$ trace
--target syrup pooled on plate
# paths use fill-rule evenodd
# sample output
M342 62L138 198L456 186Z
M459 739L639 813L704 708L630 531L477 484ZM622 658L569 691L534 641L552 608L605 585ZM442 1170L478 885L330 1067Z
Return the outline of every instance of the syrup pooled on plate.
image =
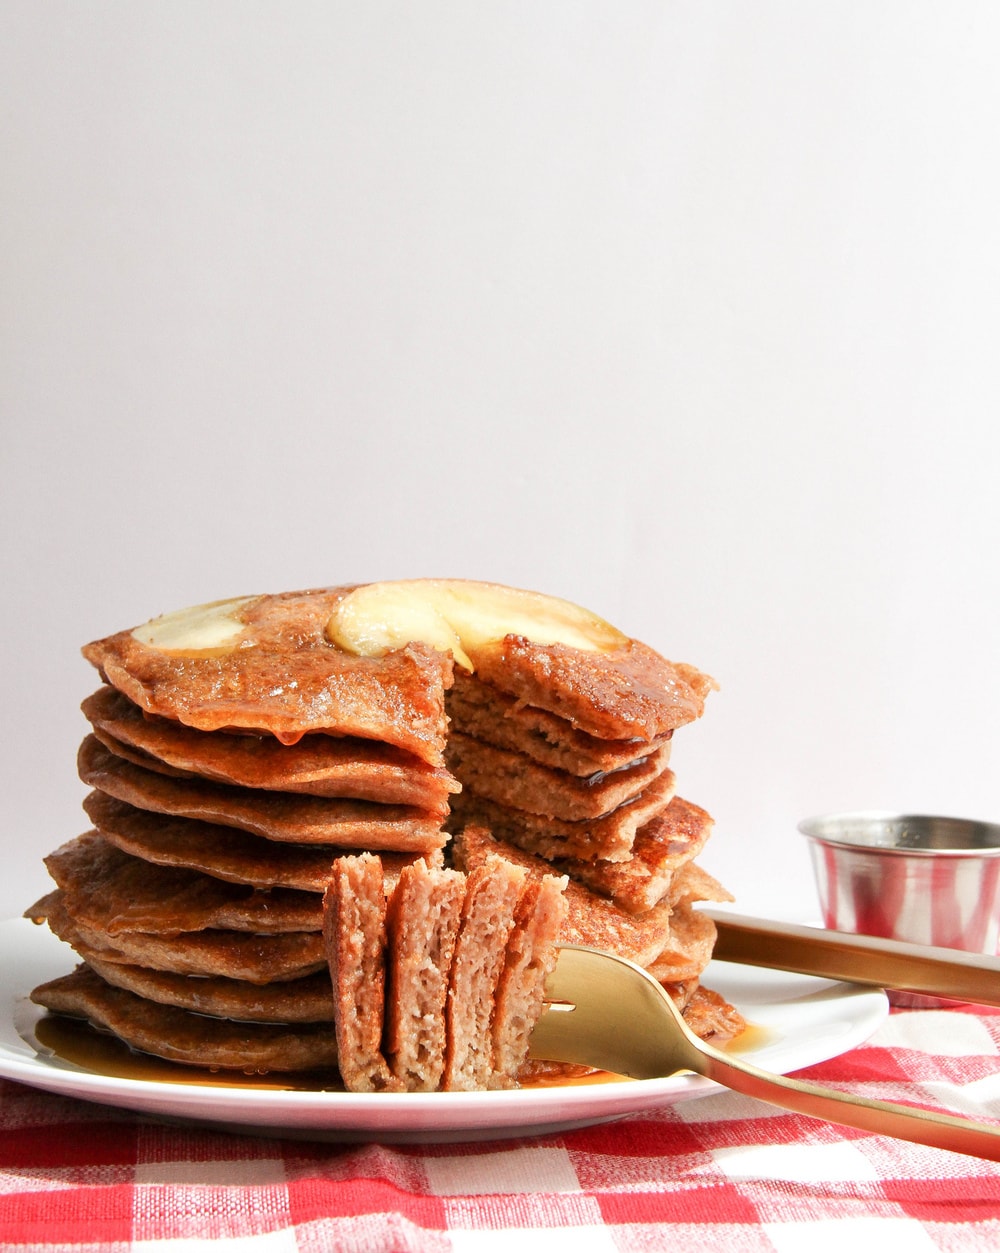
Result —
M339 1075L336 1071L290 1073L249 1073L185 1065L135 1051L115 1037L96 1029L83 1019L44 1013L33 1026L19 1032L42 1056L53 1056L93 1073L120 1079L204 1086L218 1086L287 1091L344 1092Z
M330 1071L293 1073L268 1072L259 1074L184 1065L133 1050L117 1038L95 1028L83 1019L44 1013L36 1022L19 1026L19 1033L42 1056L52 1056L89 1072L117 1079L263 1090L343 1093L345 1089L338 1074ZM538 1074L520 1085L523 1090L559 1086L582 1086L627 1081L623 1076L595 1070L574 1075Z
M119 1079L203 1086L217 1086L263 1090L343 1093L345 1089L338 1074L332 1071L292 1073L250 1073L185 1065L138 1052L111 1035L95 1028L83 1019L45 1013L36 1022L19 1025L19 1034L43 1056L53 1056L89 1072ZM631 1081L627 1077L600 1070L577 1069L580 1073L570 1074L541 1071L520 1084L522 1090L569 1086L578 1087ZM749 1024L738 1037L724 1046L724 1051L739 1052L755 1050L767 1042L770 1032L763 1028Z

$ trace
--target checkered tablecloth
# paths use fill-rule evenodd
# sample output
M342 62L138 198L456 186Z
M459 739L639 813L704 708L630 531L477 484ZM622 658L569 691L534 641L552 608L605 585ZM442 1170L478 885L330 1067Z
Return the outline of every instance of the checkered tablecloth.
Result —
M1000 1249L1000 1164L821 1124L729 1093L712 1094L619 1122L562 1134L485 1143L420 1146L334 1145L244 1137L167 1124L4 1081L0 1090L0 1250L173 1253L231 1249L252 1253L412 1251L418 1253L636 1252L668 1249L828 1253ZM1000 1012L965 1009L894 1012L866 1045L800 1075L870 1096L932 1105L984 1119L1000 1118Z

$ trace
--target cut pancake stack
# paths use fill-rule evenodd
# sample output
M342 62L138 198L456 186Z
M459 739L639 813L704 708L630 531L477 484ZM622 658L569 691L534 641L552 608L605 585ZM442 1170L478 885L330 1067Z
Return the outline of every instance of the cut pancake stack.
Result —
M83 650L104 683L82 706L91 728L78 753L90 829L45 859L56 888L27 912L73 946L83 964L32 993L50 1011L83 1017L143 1052L190 1064L248 1072L338 1069L346 1087L363 1092L507 1087L517 1082L558 939L611 948L644 964L674 988L705 1035L738 1030L736 1015L692 998L713 937L690 903L722 892L692 861L710 830L707 815L677 798L667 761L673 728L699 714L710 680L622 637L531 643L522 631L476 631L467 651L406 623L408 599L456 588L477 607L496 585L422 580L241 599L183 611L97 642ZM367 589L403 589L400 639L379 640ZM564 603L499 589L545 607Z
M446 760L463 787L452 802L455 864L472 867L496 852L533 874L567 873L569 913L562 940L614 951L647 968L667 988L700 1036L723 1041L744 1026L731 1007L699 983L715 942L715 924L695 907L699 901L732 900L729 893L694 861L710 836L713 821L704 810L679 796L669 761L674 731L697 715L713 682L688 666L671 666L641 645L633 645L628 664L622 663L615 676L616 698L591 699L608 675L592 658L536 667L545 677L528 681L499 656L473 674L458 670L446 701L452 724Z

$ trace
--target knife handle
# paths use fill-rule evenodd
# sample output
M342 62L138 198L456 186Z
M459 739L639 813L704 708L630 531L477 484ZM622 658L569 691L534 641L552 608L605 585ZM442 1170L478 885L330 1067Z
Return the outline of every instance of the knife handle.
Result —
M743 916L705 907L701 910L715 922L718 933L713 955L715 959L953 1000L1000 1007L1000 959L954 950Z

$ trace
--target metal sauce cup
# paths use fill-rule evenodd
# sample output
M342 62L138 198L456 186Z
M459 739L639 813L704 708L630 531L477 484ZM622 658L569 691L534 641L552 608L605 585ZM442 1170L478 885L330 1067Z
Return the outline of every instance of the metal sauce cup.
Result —
M1000 938L1000 825L954 818L869 811L813 817L799 823L799 830L808 839L824 922L828 928L903 941L996 955ZM937 999L892 991L889 997L896 1006L931 1007L944 1003Z

